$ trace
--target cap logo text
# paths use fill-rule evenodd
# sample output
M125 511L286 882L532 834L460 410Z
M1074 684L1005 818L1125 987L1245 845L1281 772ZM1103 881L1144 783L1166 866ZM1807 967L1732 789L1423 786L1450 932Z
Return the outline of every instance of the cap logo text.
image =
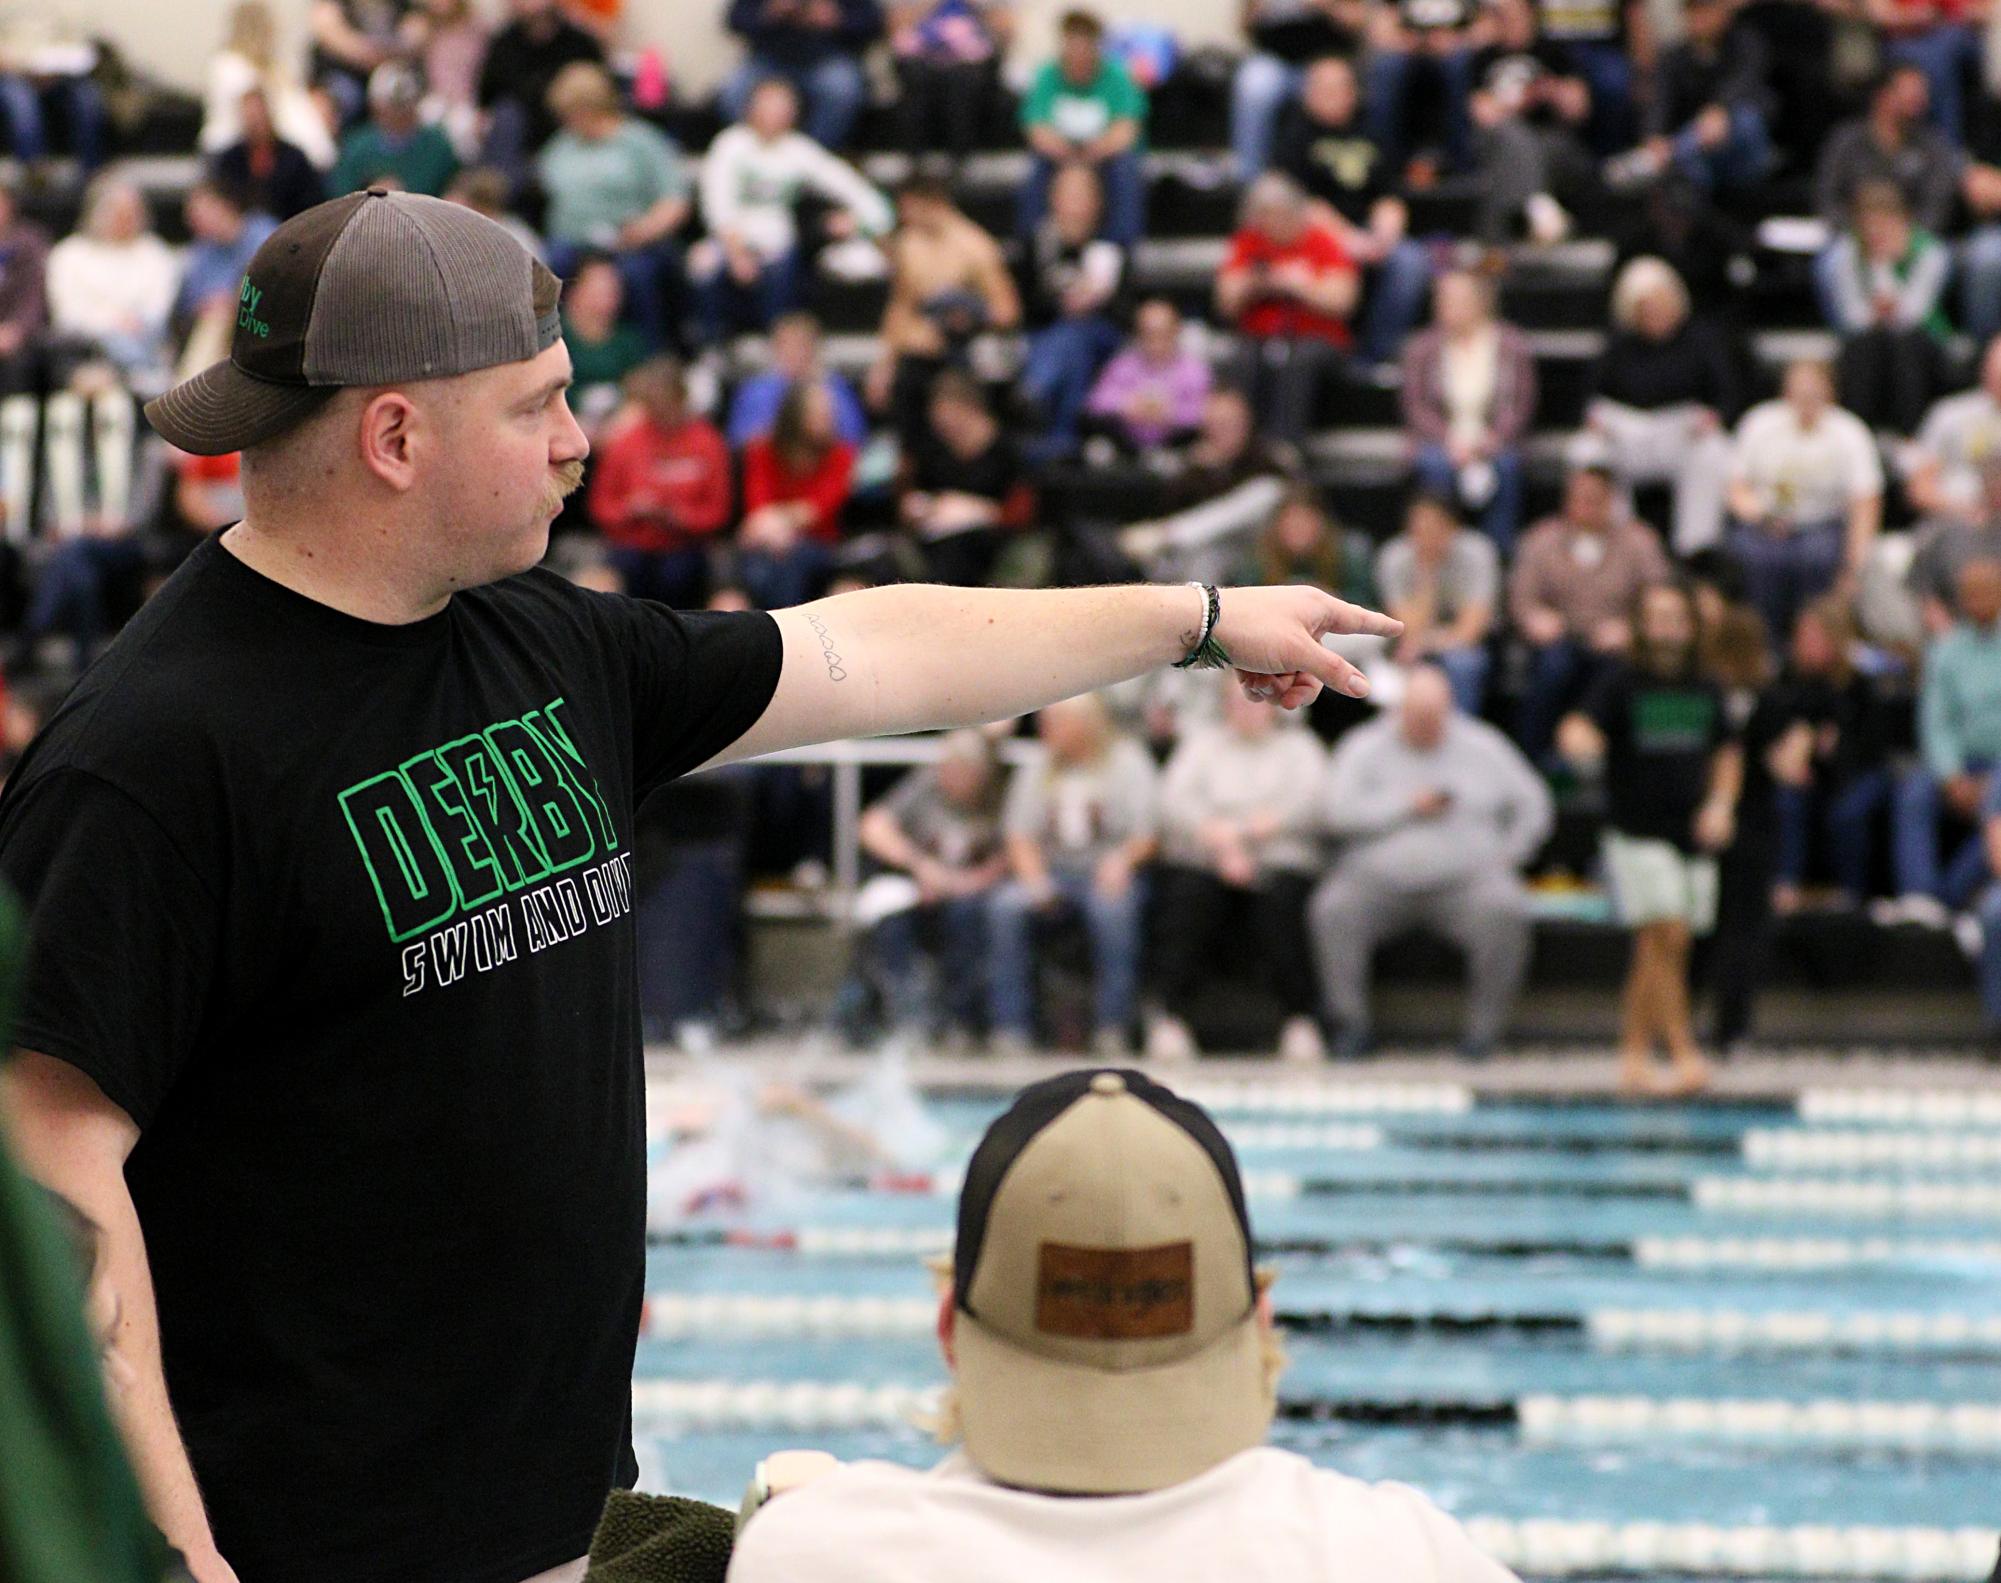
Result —
M246 274L240 287L237 327L260 339L268 338L270 331L269 323L257 315L265 291L254 286Z
M1185 1241L1145 1248L1129 1249L1085 1248L1045 1242L1040 1245L1037 1290L1036 1329L1045 1334L1083 1340L1153 1339L1189 1334L1194 1324L1192 1243Z

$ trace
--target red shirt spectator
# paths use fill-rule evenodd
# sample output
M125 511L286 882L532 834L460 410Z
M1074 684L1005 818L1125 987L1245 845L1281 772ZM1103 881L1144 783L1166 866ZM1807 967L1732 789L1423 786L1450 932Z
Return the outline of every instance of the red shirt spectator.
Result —
M627 390L637 409L631 419L612 434L603 447L588 497L591 519L614 546L660 554L692 547L724 527L731 510L730 457L723 437L713 425L688 411L678 369L665 359L655 359L628 375Z
M1348 319L1356 298L1359 280L1355 264L1337 233L1309 216L1296 189L1285 178L1267 178L1254 185L1246 203L1246 221L1234 237L1218 278L1217 303L1225 317L1234 318L1241 333L1250 338L1312 338L1345 348L1352 342Z
M795 384L783 400L772 433L752 440L744 451L743 507L747 518L778 516L766 508L779 507L792 534L832 544L840 538L840 517L852 490L855 449L837 438L837 416L824 382Z

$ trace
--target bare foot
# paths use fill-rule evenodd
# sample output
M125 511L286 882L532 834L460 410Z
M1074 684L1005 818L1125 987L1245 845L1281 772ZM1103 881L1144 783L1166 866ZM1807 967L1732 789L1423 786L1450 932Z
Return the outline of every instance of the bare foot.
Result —
M1714 1079L1710 1063L1698 1052L1675 1053L1671 1072L1665 1092L1673 1097L1691 1097L1705 1091Z
M1661 1092L1654 1070L1650 1052L1626 1050L1621 1052L1619 1079L1619 1089L1623 1095L1633 1098L1653 1098Z

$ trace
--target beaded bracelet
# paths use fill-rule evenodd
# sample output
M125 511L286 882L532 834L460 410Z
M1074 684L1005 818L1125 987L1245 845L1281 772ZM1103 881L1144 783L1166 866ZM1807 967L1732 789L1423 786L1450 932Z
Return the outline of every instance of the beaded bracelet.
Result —
M1176 669L1226 669L1234 665L1227 651L1215 638L1214 633L1220 618L1220 595L1215 585L1193 582L1188 585L1201 591L1205 599L1205 613L1198 640L1184 659L1174 664Z

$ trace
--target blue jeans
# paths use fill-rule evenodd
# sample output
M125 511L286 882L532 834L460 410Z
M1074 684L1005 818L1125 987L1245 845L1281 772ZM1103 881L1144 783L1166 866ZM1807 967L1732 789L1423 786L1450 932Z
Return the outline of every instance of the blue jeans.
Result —
M1914 65L1926 78L1929 89L1931 118L1935 126L1957 145L1962 139L1965 96L1963 86L1967 74L1978 66L1983 44L1979 29L1964 23L1938 23L1915 34L1884 42L1884 54L1889 63Z
M1442 55L1423 55L1399 51L1376 51L1366 58L1364 103L1371 132L1391 171L1400 171L1409 154L1405 107L1411 76L1421 60L1435 66L1443 80L1445 153L1454 168L1467 168L1471 163L1472 131L1468 107L1473 81L1473 52L1462 48Z
M782 555L763 550L741 551L736 562L736 576L743 590L757 608L765 610L789 609L818 596L829 580L833 564L832 551L819 540L801 539Z
M1763 180L1773 161L1773 151L1764 116L1752 106L1738 105L1729 110L1730 133L1722 145L1710 150L1699 145L1693 125L1683 128L1673 139L1673 162L1676 169L1697 188L1705 192L1733 192L1752 187Z
M1839 521L1798 525L1786 534L1774 534L1755 526L1737 525L1729 532L1728 550L1743 574L1746 597L1764 619L1771 643L1783 650L1800 609L1835 585L1845 555L1846 527Z
M728 121L740 120L757 85L775 77L789 82L798 94L802 109L801 128L810 138L831 150L845 149L866 96L866 81L859 61L847 55L833 55L808 68L787 67L753 53L724 81L718 92L719 105Z
M1022 388L1048 418L1048 451L1064 455L1076 445L1079 419L1099 370L1120 345L1120 333L1109 320L1097 314L1064 318L1031 334L1021 378Z
M796 250L766 263L752 284L740 284L725 265L693 282L696 318L703 345L715 345L738 333L763 333L773 321L797 305L800 289L800 268Z
M106 619L103 604L105 585L118 576L129 576L144 564L144 550L137 540L129 535L109 538L81 537L65 540L42 570L23 624L24 636L39 637L63 627L74 642L82 660L105 633Z
M950 899L892 914L874 928L871 939L891 1019L900 1028L971 1027L977 1022L986 992L986 980L980 969L986 958L988 896L982 894ZM933 934L941 961L936 975L936 1005L922 968L919 939L927 930Z
M1512 554L1521 515L1523 468L1520 452L1513 449L1501 449L1489 459L1495 475L1494 491L1480 514L1480 528L1493 542L1505 562ZM1458 494L1457 474L1443 445L1429 442L1417 450L1413 469L1424 488L1456 499Z
M1144 876L1136 876L1123 895L1110 901L1097 894L1090 869L1051 866L1051 879L1064 903L1082 914L1090 940L1095 974L1094 1020L1097 1030L1124 1031L1132 1022L1136 1001L1146 886ZM1026 889L1010 880L988 894L986 917L989 945L989 1029L1032 1040L1034 1024L1033 945L1037 912Z
M1886 768L1862 772L1842 787L1818 798L1815 787L1774 786L1776 822L1775 880L1797 887L1806 876L1815 805L1821 804L1830 864L1840 887L1852 902L1859 904L1869 896L1875 816L1891 799L1895 779Z
M1977 910L1982 930L1982 951L1977 967L1977 976L1984 1021L1990 1034L2001 1033L2001 884L1989 884L1978 901Z
M2001 331L2001 222L1991 222L1972 231L1961 245L1958 259L1961 325L1976 342L1983 345Z
M1403 342L1422 317L1429 302L1433 276L1430 251L1423 243L1406 238L1369 272L1359 324L1359 352L1365 361L1378 364L1393 361L1400 353Z
M1481 713L1491 660L1489 651L1483 644L1442 650L1431 657L1443 671L1448 681L1455 704L1462 713L1476 717Z
M1238 182L1248 184L1263 172L1269 162L1278 117L1297 93L1304 69L1267 54L1253 53L1242 60L1233 77L1230 113L1230 136Z
M1101 236L1129 249L1139 243L1146 225L1146 184L1143 163L1137 150L1128 150L1094 166L1103 191L1104 207ZM1048 188L1056 167L1042 154L1034 154L1028 176L1019 191L1017 201L1017 233L1024 239L1030 238L1047 209Z
M25 74L0 73L0 110L4 110L14 157L23 162L42 160L51 153L42 99L44 91L62 102L70 130L73 150L83 168L90 171L103 162L104 152L105 109L97 84L88 77L64 77L43 88Z
M607 550L606 561L621 575L626 593L631 597L652 600L680 609L697 608L706 602L709 590L708 552L702 547L659 552L616 546Z
M658 350L676 340L674 319L678 305L678 283L685 275L684 251L673 238L663 238L651 244L609 253L622 282L626 317L640 329L652 350ZM584 244L551 238L545 243L549 265L556 274L568 280L588 249Z
M1625 47L1616 40L1569 42L1561 47L1572 72L1586 82L1591 100L1588 137L1593 153L1603 159L1632 147L1637 140L1637 123L1634 112L1635 71Z
M1531 650L1527 677L1517 716L1516 735L1519 746L1531 762L1542 768L1551 756L1557 726L1562 717L1589 688L1600 670L1611 660L1569 637Z
M1942 868L1938 857L1941 781L1923 764L1912 767L1896 783L1893 804L1893 847L1897 889L1901 895L1927 895L1954 907L1966 904L1986 874L1985 852L1978 830L1964 839ZM1993 770L1992 764L1969 764L1968 771L1985 776Z

